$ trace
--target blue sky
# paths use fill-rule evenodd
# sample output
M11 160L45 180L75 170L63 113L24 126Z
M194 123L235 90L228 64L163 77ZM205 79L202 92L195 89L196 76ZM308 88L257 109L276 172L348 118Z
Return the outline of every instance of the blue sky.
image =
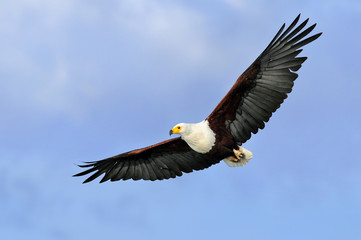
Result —
M361 6L360 1L266 1L262 0L174 1L127 0L121 1L71 1L20 0L4 2L0 10L0 109L2 113L0 120L0 224L2 239L94 239L105 238L128 239L335 239L361 239L361 126L361 84L359 71ZM325 32L318 40L305 48L302 54L309 57L299 72L293 92L262 130L243 146L254 152L254 158L243 168L229 168L223 162L204 171L191 173L172 180L154 182L134 181L80 184L85 178L71 178L79 170L75 163L96 160L168 139L169 129L178 122L198 122L206 117L230 88L236 79L263 50L283 23L290 23L298 14L318 24L315 32Z

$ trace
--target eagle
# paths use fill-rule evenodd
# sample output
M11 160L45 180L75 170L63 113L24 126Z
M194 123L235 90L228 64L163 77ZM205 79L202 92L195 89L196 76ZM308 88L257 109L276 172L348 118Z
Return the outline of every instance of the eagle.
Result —
M309 19L305 20L297 26L300 18L300 13L286 30L284 23L269 44L259 56L238 78L230 90L206 119L197 123L179 123L170 130L169 135L179 134L180 136L143 148L130 151L98 161L86 162L78 166L87 169L73 176L82 176L91 174L83 183L89 182L104 174L100 182L124 180L149 180L153 181L174 178L193 171L205 169L223 160L228 165L232 167L245 165L253 156L252 152L242 147L242 144L251 138L251 133L256 134L258 130L264 128L266 123L291 91L295 80L298 76L297 72L307 57L297 57L302 52L302 47L317 39L323 32L308 36L315 27L316 23L305 29Z

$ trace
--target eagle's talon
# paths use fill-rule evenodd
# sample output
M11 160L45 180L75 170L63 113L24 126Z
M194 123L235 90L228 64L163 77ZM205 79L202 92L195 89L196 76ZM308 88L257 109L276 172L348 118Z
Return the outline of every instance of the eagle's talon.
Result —
M233 149L234 154L237 160L237 161L242 159L244 156L243 152L242 151L240 146L238 150Z
M234 162L238 162L240 160L238 159L237 158L233 156L229 156L228 158L227 156L227 159Z

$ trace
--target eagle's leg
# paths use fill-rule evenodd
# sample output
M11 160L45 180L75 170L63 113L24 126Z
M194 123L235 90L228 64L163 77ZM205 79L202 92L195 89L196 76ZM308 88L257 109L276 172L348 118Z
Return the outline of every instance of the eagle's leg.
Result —
M231 161L236 162L240 161L243 157L243 154L241 146L238 146L238 150L234 149L233 150L234 156L230 156L226 158Z
M238 162L239 161L236 157L232 156L228 156L227 159L234 162Z
M242 147L240 146L238 146L238 150L233 149L234 154L237 159L237 161L241 160L244 156L242 149Z
M230 162L224 161L230 166L242 166L244 165L252 158L253 154L248 150L240 146L238 146L238 150L234 149L233 150L234 155L229 156L225 159L229 161Z

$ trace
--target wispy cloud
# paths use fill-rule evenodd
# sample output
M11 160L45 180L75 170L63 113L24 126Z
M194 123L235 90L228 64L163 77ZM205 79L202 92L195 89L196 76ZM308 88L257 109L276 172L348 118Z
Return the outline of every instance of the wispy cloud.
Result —
M3 88L12 89L7 99L15 102L20 100L16 97L20 95L27 100L17 103L47 111L60 112L73 115L80 114L86 108L84 99L100 96L102 92L101 80L90 82L88 76L97 71L94 67L96 59L88 59L84 56L81 61L76 61L72 58L75 38L86 31L96 31L103 22L110 27L111 32L117 31L136 39L141 39L145 48L152 49L161 56L170 56L181 64L198 65L211 58L210 51L215 49L208 35L206 26L207 20L203 14L179 2L167 3L158 1L128 0L119 2L116 8L110 7L97 8L94 4L83 2L76 2L68 0L53 2L42 0L24 0L15 2L7 2L0 12L0 35L7 35L0 41L3 43L1 49L3 53L0 57L0 73L7 76L7 80L1 84ZM93 39L77 38L91 43L95 48L88 51L97 51L96 47L104 44ZM81 24L89 27L81 33L72 30L73 25ZM23 86L27 89L19 89L18 86ZM102 74L100 69L97 74Z
M72 62L67 57L67 45L71 36L69 31L72 21L81 19L85 23L92 24L100 17L95 7L89 4L67 0L51 2L42 0L22 0L14 2L10 1L3 4L0 10L0 49L2 53L0 57L0 74L3 75L2 88L7 90L6 94L2 95L3 101L10 101L15 105L26 108L31 108L39 110L61 112L71 112L75 113L79 111L80 107L74 104L74 92L70 89L82 89L76 94L92 94L92 91L85 90L88 87L80 88L82 80L74 81L69 67ZM84 66L78 66L78 69L85 70Z
M144 40L144 44L155 47L162 51L177 55L186 61L194 63L198 63L207 58L207 50L210 44L207 35L206 18L202 13L187 7L180 2L173 3L156 1L134 0L127 0L119 3L118 8L118 12L116 12L116 18L121 29L135 33Z

